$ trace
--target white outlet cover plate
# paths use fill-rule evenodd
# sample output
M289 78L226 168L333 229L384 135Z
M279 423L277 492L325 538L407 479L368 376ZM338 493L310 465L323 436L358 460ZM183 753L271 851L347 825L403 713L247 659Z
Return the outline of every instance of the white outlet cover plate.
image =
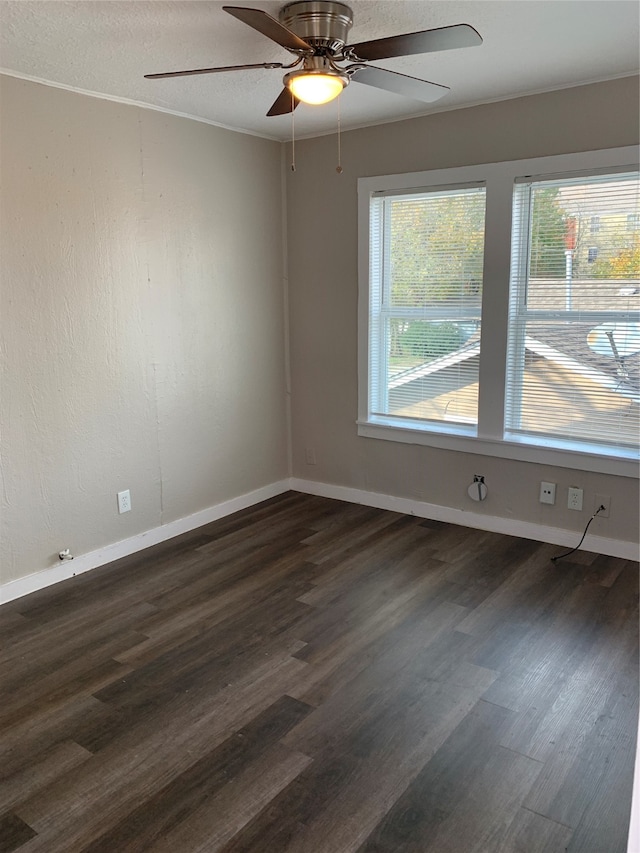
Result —
M556 484L542 481L540 485L540 491L539 502L552 505L555 504L556 496Z
M583 490L578 488L569 487L568 492L568 498L567 505L570 510L581 511L583 507Z
M131 501L130 490L125 490L117 493L118 507L119 513L122 514L131 510Z

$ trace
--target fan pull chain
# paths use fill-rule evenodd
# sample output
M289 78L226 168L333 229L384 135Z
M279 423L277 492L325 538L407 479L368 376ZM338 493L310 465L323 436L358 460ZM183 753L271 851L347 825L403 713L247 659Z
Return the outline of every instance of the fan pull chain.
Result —
M342 174L343 170L341 163L341 107L340 103L341 99L341 96L338 96L337 101L338 118L337 125L337 134L338 156L338 164L335 171L339 174Z
M294 96L292 91L291 93L291 108L292 142L292 154L291 171L294 172L296 171L295 158L295 105L296 107Z

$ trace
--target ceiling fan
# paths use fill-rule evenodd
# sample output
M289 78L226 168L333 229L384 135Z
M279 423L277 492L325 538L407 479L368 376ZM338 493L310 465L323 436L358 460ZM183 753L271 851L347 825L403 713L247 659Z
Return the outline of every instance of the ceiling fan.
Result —
M244 7L224 6L223 10L269 38L297 57L290 65L276 62L269 62L188 70L144 75L147 79L155 79L260 68L271 69L281 68L287 70L283 80L284 87L266 115L273 116L291 113L301 101L312 104L326 103L339 95L351 80L428 103L435 101L448 91L449 87L370 65L368 61L480 45L483 39L471 25L461 24L376 39L347 46L347 37L353 22L353 11L343 3L332 0L297 0L283 7L277 20L262 10Z

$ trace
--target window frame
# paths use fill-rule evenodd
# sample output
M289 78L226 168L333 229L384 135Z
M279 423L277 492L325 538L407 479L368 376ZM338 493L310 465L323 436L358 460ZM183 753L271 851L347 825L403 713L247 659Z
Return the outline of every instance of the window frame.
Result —
M377 271L377 275L370 274L370 302L375 302L377 306L376 310L370 309L369 317L372 321L369 330L369 349L375 337L381 344L377 365L376 380L369 387L369 403L371 410L377 413L388 408L389 386L388 380L389 358L388 335L389 321L396 320L423 319L423 310L405 306L392 305L390 282L391 253L390 249L391 227L391 206L370 204L370 222L376 216L384 238L380 243L381 250L371 268ZM414 189L408 193L393 192L393 200L404 200L413 196L456 194L469 192L474 194L481 190L483 201L487 194L484 184L466 184L431 187L426 190L422 187ZM476 435L476 426L452 421L447 424L461 434ZM432 426L438 432L440 422L419 420L422 428L429 430ZM370 200L384 200L388 193L375 193L370 196ZM394 420L406 421L407 417L391 414L382 416ZM370 260L376 251L370 246L371 251ZM455 317L459 321L462 315L458 312ZM451 319L447 316L440 316L440 320ZM373 377L374 371L370 370L369 379ZM381 255L384 259L384 264L379 263Z
M592 175L625 169L632 171L639 168L639 146L626 147L391 175L359 178L358 183L358 436L420 445L637 478L639 474L637 454L566 440L510 435L506 438L505 411L511 259L511 239L514 187L517 181ZM491 346L481 346L479 378L478 426L471 431L454 424L430 424L387 416L371 415L369 379L370 230L370 200L374 194L433 189L464 184L485 184L486 191L485 249L481 314L482 338L492 341Z

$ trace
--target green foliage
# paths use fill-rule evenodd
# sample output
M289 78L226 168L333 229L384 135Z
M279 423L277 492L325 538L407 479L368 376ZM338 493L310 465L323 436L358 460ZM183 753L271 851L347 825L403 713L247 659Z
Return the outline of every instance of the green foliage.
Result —
M635 280L640 279L640 236L635 236L632 245L620 249L613 257L598 259L592 266L592 276L599 279L612 280Z
M556 188L536 189L534 194L531 224L531 241L530 274L531 278L562 278L565 274L566 265L565 246L565 238L567 227L567 220L566 215L559 202L559 190Z
M416 307L475 295L480 296L484 245L484 195L479 193L421 197L391 202L391 298L394 305Z
M409 323L404 331L399 334L398 339L399 354L410 354L419 358L423 363L455 351L464 343L465 337L459 326L450 322L434 323L420 320Z

